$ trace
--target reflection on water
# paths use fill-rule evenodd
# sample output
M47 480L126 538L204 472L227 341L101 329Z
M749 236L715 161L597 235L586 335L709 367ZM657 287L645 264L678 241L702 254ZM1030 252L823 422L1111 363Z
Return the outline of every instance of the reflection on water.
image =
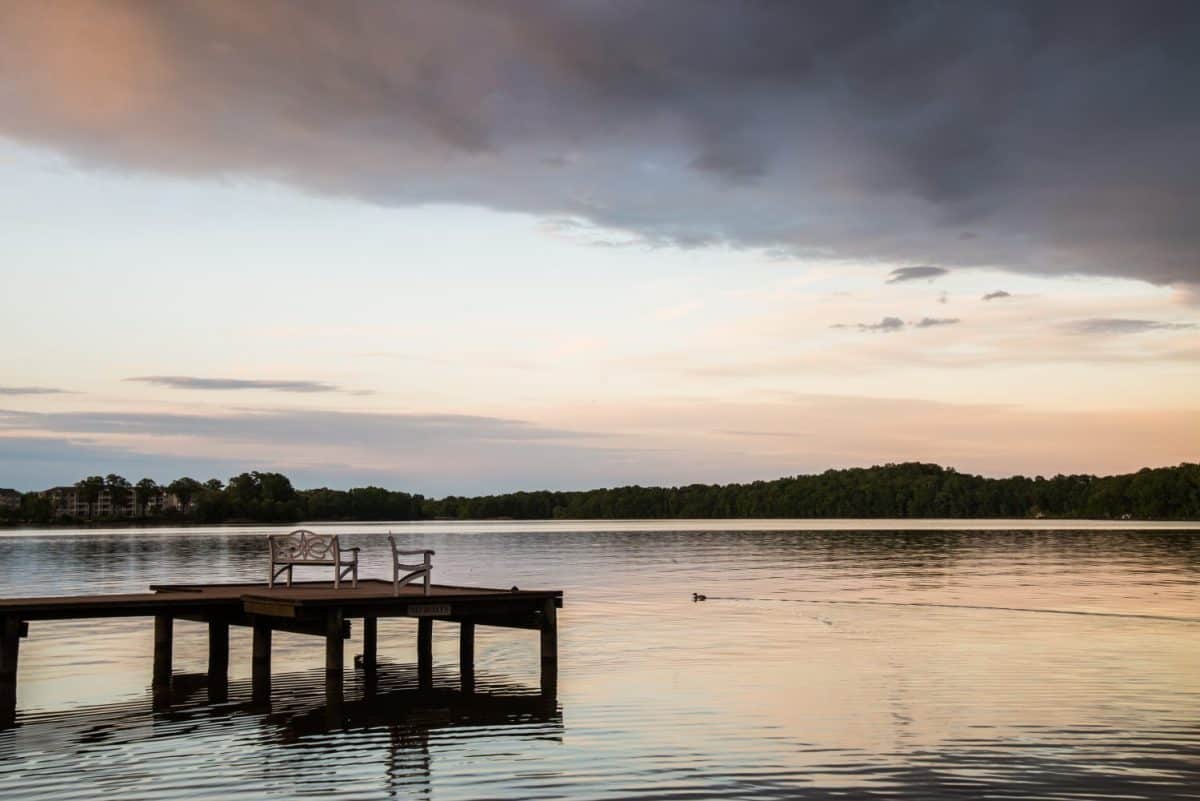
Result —
M276 696L270 704L252 702L249 681L229 687L229 702L209 704L204 674L176 674L168 707L159 708L149 686L140 700L26 716L14 742L2 751L6 780L23 797L87 795L104 787L119 788L120 797L133 797L144 782L146 797L203 797L211 791L223 797L230 794L225 764L215 756L245 748L261 760L252 774L236 773L236 780L247 785L231 791L249 797L274 793L356 797L381 794L391 797L429 796L437 761L456 758L439 747L459 737L484 737L513 746L524 740L562 741L562 714L557 702L493 680L488 693L466 693L448 687L454 677L441 673L434 680L445 687L419 690L413 666L382 664L372 687L354 686L358 699L329 708L323 693L324 669L276 676ZM189 756L172 760L172 768L185 776L159 776L146 770L145 758L162 754L162 744L187 741ZM118 758L99 760L84 756L109 750ZM37 743L26 751L20 745Z
M325 705L320 639L279 633L275 645L271 707L251 703L248 631L233 630L228 695L214 702L204 676L206 627L178 622L172 706L156 713L150 693L151 627L148 620L35 622L22 648L18 728L0 734L0 798L462 798L1091 798L1200 798L1200 553L1194 533L1094 531L675 531L668 522L620 532L514 523L507 526L430 526L403 528L403 541L438 550L439 582L562 589L558 702L539 698L536 632L478 629L475 695L461 693L455 626L435 624L433 690L418 689L414 621L380 621L380 677L369 687L351 664L361 632L348 644L345 701L337 710ZM7 596L133 590L167 580L257 580L263 572L262 530L194 529L183 531L123 531L0 537L0 593ZM350 540L364 548L364 575L386 575L386 528L355 526Z

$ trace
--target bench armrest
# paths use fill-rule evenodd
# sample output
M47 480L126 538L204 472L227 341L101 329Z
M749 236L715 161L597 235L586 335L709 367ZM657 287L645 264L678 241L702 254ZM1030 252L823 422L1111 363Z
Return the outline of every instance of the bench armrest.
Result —
M430 549L426 549L422 550L394 550L395 555L422 555L424 554L435 555L435 551Z

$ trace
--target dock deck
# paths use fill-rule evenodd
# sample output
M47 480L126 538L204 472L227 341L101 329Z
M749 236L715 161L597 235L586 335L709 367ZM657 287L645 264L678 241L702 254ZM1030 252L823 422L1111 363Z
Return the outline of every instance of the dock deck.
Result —
M417 618L418 666L423 682L432 675L432 624L435 619L460 624L460 665L464 692L474 689L474 631L476 625L538 630L541 634L541 691L553 697L557 683L557 609L563 605L563 592L431 585L428 595L418 586L405 586L395 595L391 582L369 579L335 588L332 582L297 582L291 586L256 584L153 584L148 593L0 599L0 728L15 722L17 673L20 639L29 635L29 621L131 617L154 617L153 686L168 698L171 679L174 620L202 621L209 625L209 692L219 699L228 677L229 626L247 626L253 629L252 685L255 699L269 700L271 633L278 630L324 637L326 644L326 693L329 703L341 703L345 641L351 634L351 620L359 619L362 626L362 667L370 677L377 665L377 622L379 617L408 617Z

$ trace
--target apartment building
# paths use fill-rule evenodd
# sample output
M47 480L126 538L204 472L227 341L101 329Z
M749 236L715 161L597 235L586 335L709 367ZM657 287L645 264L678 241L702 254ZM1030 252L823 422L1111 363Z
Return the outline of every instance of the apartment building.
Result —
M54 516L83 518L96 517L133 517L139 513L135 494L131 488L119 503L114 503L113 496L108 488L101 490L92 509L79 489L73 486L61 486L46 490L39 494L50 499ZM177 509L181 506L174 495L160 491L146 501L145 515L154 515L166 510Z

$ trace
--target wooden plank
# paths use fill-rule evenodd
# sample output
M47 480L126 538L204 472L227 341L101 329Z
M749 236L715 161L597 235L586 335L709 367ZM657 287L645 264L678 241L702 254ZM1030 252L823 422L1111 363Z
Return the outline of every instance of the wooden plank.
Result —
M531 625L497 623L494 625L510 625L514 627L531 628L539 627L531 616L541 611L548 597L516 599L505 597L485 601L477 599L456 600L452 603L449 615L432 615L436 619L456 622L465 619L477 619L483 616L502 617L506 615L524 616L531 621ZM390 599L371 601L357 599L338 605L347 617L414 617L409 612L409 603L397 603ZM296 606L295 613L299 619L321 619L327 607ZM555 598L555 606L559 605Z
M227 601L183 604L173 603L107 603L45 606L40 604L0 607L0 615L11 614L26 620L58 620L139 617L151 617L167 612L174 617L192 616L203 621L213 614L226 614L240 612L242 603L238 600Z
M295 604L284 601L278 601L273 598L246 597L241 606L246 610L246 614L255 615L269 615L273 618L295 618L296 614Z
M275 630L303 635L324 637L327 633L324 621L300 621L284 618L272 618L272 626ZM342 623L341 636L343 640L351 638L351 621L343 619Z
M280 618L276 617L271 619L273 629L289 633L324 637L326 633L324 619L316 620L301 620L290 618ZM235 615L222 615L218 618L214 618L210 615L189 614L174 616L179 619L208 624L211 620L218 619L230 626L236 626L252 628L256 619L261 616L239 613ZM343 630L343 637L348 639L351 635L351 621L345 620Z
M327 582L300 583L269 589L260 584L154 585L155 592L85 596L41 597L0 599L0 615L13 615L24 620L151 616L161 614L205 620L217 615L268 614L279 617L297 617L312 612L323 619L323 609L340 606L350 616L361 616L377 610L379 615L405 615L408 601L423 606L450 603L456 616L461 611L468 613L488 608L493 610L527 608L545 598L554 597L558 606L562 606L561 591L510 591L498 589L432 585L429 597L422 594L420 588L405 588L398 597L393 595L390 583L378 580L363 580L357 588L346 586L335 589Z
M296 605L273 599L256 597L248 598L242 602L245 612L252 615L264 615L283 618L296 618Z

